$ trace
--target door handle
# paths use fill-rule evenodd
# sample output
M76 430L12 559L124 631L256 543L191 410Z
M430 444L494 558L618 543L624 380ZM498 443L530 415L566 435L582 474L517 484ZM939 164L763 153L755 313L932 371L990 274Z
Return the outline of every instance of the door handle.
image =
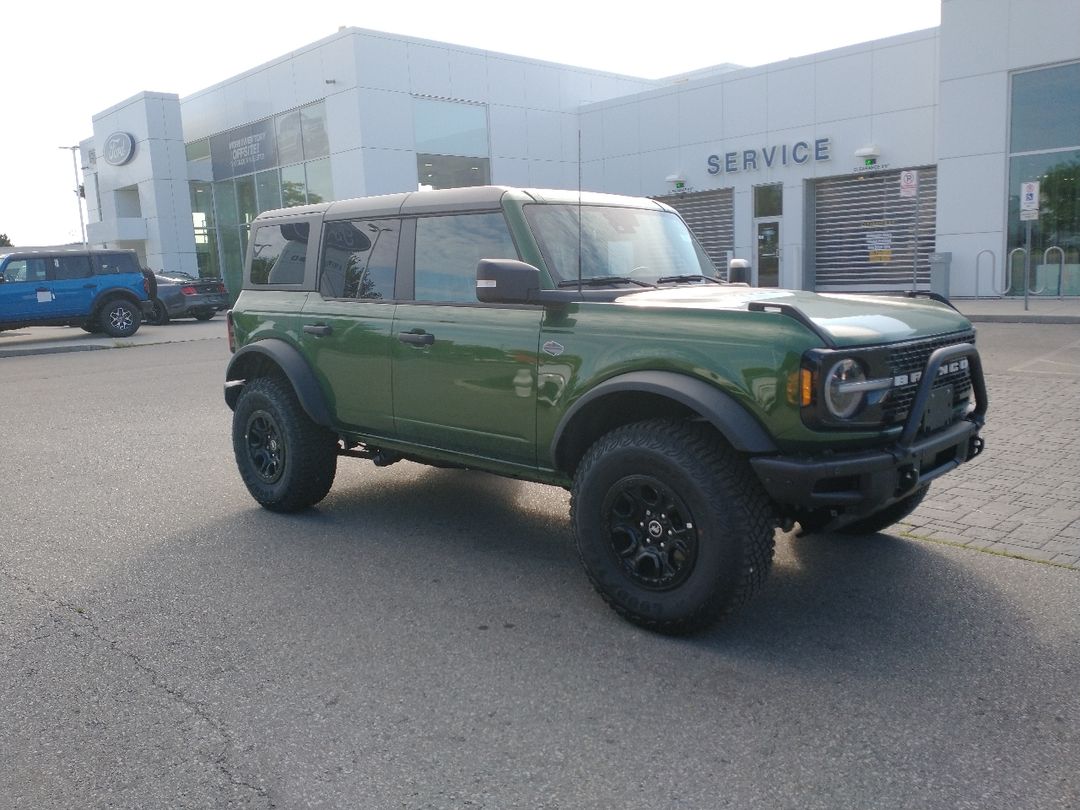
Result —
M399 332L397 337L399 341L407 344L419 346L425 346L432 345L435 340L435 335L424 332Z
M329 336L333 331L331 326L323 324L307 324L302 327L304 333L319 336Z

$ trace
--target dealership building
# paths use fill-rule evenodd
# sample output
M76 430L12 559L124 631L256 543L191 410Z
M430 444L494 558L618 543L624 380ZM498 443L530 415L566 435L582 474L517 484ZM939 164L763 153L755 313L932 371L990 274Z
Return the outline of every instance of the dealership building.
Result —
M753 284L830 291L936 290L955 297L1023 294L1026 279L1032 294L1080 296L1080 5L1076 0L943 0L941 26L749 69L726 64L660 80L648 80L351 27L184 98L169 93L143 92L94 116L93 136L80 143L91 244L135 248L148 267L224 277L235 293L250 223L260 211L286 206L411 190L489 184L596 191L659 198L680 211L722 272L731 258L748 260Z

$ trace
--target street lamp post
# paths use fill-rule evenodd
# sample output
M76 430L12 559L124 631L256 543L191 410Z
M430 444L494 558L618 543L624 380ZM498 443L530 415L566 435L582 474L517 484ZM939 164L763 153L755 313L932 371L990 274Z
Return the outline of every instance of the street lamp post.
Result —
M80 228L80 237L82 241L84 249L88 248L81 198L79 186L78 161L76 156L79 146L61 146L60 149L67 149L71 151L72 156L75 184L74 191L79 212Z

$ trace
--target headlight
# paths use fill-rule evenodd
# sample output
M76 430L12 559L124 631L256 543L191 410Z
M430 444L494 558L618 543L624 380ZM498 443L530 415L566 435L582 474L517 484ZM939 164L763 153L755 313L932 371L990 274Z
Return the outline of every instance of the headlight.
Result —
M832 416L843 419L851 417L859 408L862 403L866 389L867 377L860 364L849 358L840 361L833 365L825 379L823 388L826 407Z

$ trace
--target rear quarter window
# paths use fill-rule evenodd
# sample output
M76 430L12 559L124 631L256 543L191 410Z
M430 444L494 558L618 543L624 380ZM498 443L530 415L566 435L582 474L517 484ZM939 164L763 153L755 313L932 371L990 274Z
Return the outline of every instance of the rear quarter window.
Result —
M305 272L311 228L309 222L292 222L288 223L260 225L254 232L251 242L251 259L248 280L253 286L301 286L305 280Z

